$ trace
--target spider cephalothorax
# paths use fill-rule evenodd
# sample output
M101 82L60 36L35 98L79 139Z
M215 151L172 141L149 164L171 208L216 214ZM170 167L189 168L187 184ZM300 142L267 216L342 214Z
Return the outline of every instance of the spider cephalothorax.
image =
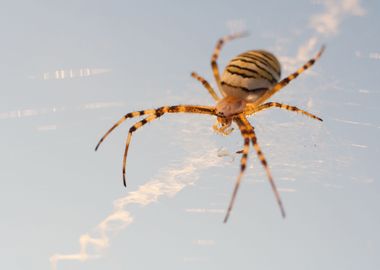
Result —
M237 56L231 60L220 78L217 61L221 48L225 42L243 35L237 34L224 37L218 41L211 59L211 64L215 80L222 95L221 99L206 80L194 72L190 75L203 84L215 101L217 106L184 105L164 106L158 108L132 112L128 113L112 126L100 140L95 149L96 151L100 145L112 131L127 119L142 116L146 116L130 128L126 142L123 161L123 180L126 187L125 171L127 154L133 132L144 125L168 113L186 113L207 114L217 117L213 129L220 134L227 135L232 132L232 122L237 125L244 140L243 149L238 153L242 153L240 170L227 211L224 222L227 222L235 200L246 165L250 144L252 144L265 170L283 217L285 217L285 211L278 191L274 182L265 158L258 143L254 129L246 117L266 109L274 107L300 113L317 120L322 121L319 117L293 106L274 102L263 103L304 71L312 66L324 51L324 47L311 59L295 72L280 81L281 71L280 63L274 55L264 50L251 50Z

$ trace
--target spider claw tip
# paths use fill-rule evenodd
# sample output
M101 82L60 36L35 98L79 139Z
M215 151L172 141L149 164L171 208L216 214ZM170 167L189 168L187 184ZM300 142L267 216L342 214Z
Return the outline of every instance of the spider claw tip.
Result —
M227 222L229 218L229 213L227 213L224 219L223 223L227 223Z
M100 146L101 142L100 142L96 145L95 150L96 152Z
M281 209L281 213L284 220L286 218L286 214L284 209L282 207Z

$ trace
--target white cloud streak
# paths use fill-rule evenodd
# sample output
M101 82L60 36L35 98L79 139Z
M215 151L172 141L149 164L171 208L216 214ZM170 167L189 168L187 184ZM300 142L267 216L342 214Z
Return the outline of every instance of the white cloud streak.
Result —
M217 157L217 148L209 142L203 144L205 147L199 151L193 151L190 157L186 158L182 164L169 166L161 171L158 176L144 185L140 186L138 190L131 192L126 196L115 200L113 211L103 220L97 225L92 233L87 233L80 236L79 240L80 248L77 253L69 254L56 254L50 257L51 266L53 270L57 270L57 263L60 261L83 261L99 258L105 248L109 247L111 239L109 235L119 232L133 222L133 218L131 212L126 209L129 205L134 204L145 206L156 202L162 196L171 197L175 195L184 188L195 183L198 180L200 171L207 168L221 165L223 159Z
M320 44L320 40L325 40L326 38L337 34L343 21L350 16L363 16L367 13L360 3L360 0L320 0L315 2L318 4L322 4L325 8L323 12L313 15L309 20L309 27L313 30L310 37L304 44L299 47L295 57L285 56L279 57L285 71L288 72L293 72L302 65L315 54L318 49L316 46Z
M321 0L317 2L325 5L325 11L319 14L312 16L310 20L310 25L315 31L319 33L327 36L337 34L339 30L340 25L344 18L348 16L362 16L366 14L365 9L361 5L359 0Z

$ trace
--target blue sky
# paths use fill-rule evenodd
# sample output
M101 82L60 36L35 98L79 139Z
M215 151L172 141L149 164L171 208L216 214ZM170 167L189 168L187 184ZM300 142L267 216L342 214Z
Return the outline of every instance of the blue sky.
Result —
M378 176L380 92L377 80L380 62L380 39L378 32L380 4L375 1L343 0L285 1L237 1L22 1L3 3L0 13L1 44L0 121L2 127L1 182L1 269L162 269L227 269L231 268L288 269L380 269L379 198L380 185ZM316 53L323 43L328 49L315 66L277 94L271 100L298 106L323 118L325 122L320 123L286 111L268 110L250 118L281 194L288 218L282 219L264 172L253 152L249 155L249 166L228 224L222 223L239 167L239 156L234 154L244 142L237 131L224 138L211 131L214 120L207 116L169 115L141 129L134 135L129 153L127 171L128 189L122 187L121 164L125 138L132 121L127 122L113 133L96 153L93 149L101 135L126 112L172 104L214 104L204 88L189 76L195 70L215 85L210 66L210 58L217 39L230 32L249 30L250 36L226 44L221 53L219 64L221 68L235 55L250 49L267 49L279 57L285 75L292 72Z

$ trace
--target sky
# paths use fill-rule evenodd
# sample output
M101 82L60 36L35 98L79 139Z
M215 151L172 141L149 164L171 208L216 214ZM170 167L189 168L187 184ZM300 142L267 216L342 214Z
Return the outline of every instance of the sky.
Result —
M380 91L377 80L380 69L380 37L378 33L380 5L377 1L351 0L269 1L47 1L5 1L0 11L0 29L2 33L0 71L0 100L1 150L0 243L0 269L64 270L139 269L315 269L380 269L380 232L380 181L377 175L380 123ZM127 175L128 188L122 186L122 157L127 133L134 120L127 121L110 135L97 152L93 151L101 136L125 113L165 105L187 104L214 105L213 101L201 84L189 76L194 70L215 86L210 65L210 58L217 40L222 36L246 30L250 36L229 42L223 48L218 62L221 69L237 54L254 49L265 49L275 54L281 62L284 76L299 68L325 44L327 50L315 65L278 93L270 100L297 106L321 117L322 123L291 112L273 109L250 117L284 203L287 217L282 218L263 169L253 151L233 211L226 225L223 220L239 169L240 156L234 153L242 148L243 139L237 131L226 137L215 134L212 129L215 118L202 115L167 115L137 131L133 137L128 156Z

